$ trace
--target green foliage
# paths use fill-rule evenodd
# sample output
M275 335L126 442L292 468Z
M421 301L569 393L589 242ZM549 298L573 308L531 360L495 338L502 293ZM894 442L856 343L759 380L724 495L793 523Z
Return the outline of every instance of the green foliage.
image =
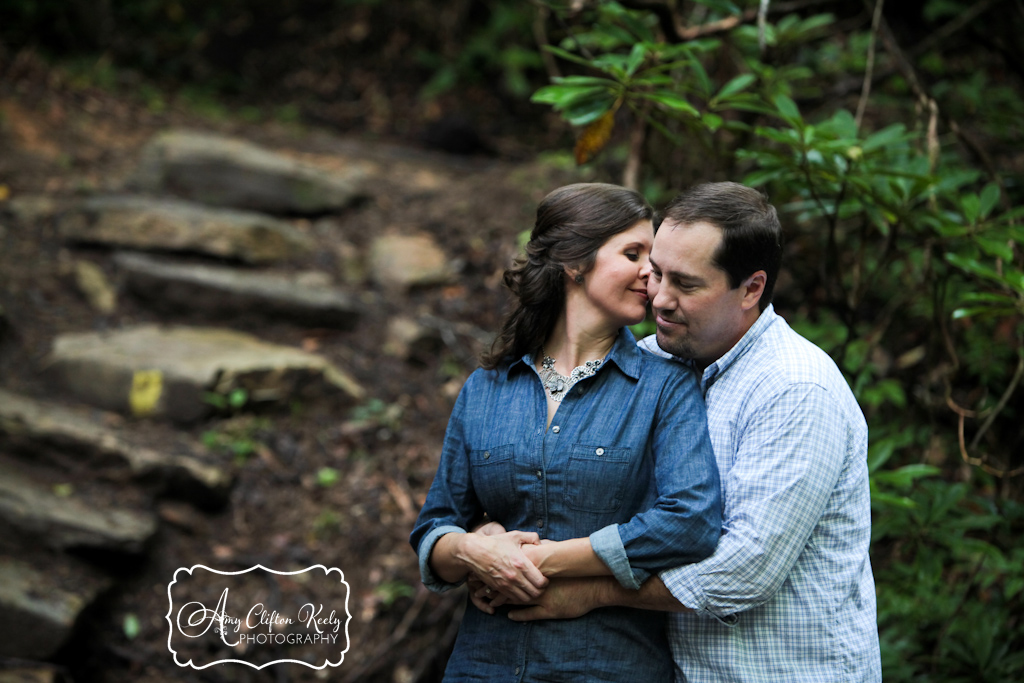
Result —
M270 422L265 418L259 418L249 415L241 415L221 422L216 429L207 430L202 433L200 439L204 446L215 452L231 455L236 465L243 465L262 445L260 439L262 435L270 429Z
M779 292L776 300L796 330L830 353L845 373L870 425L869 465L874 525L872 560L876 578L885 680L1017 680L1024 671L1024 601L1022 496L1009 471L1020 467L1021 438L1017 421L1024 368L1024 208L1017 207L1021 184L955 144L957 139L911 97L907 79L893 76L876 85L872 100L885 113L860 122L843 100L821 104L820 95L838 79L864 77L870 33L829 36L831 16L789 13L765 27L766 60L753 22L683 43L668 43L652 13L599 1L576 21L583 27L551 51L573 72L534 93L533 101L549 105L572 125L585 125L622 104L646 120L659 145L706 150L711 168L731 167L734 179L768 190L787 227L792 283ZM992 83L998 72L966 68L950 54L935 51L921 56L943 78L932 88L937 110L947 117L972 116L971 125L995 145L1018 143L1023 102L1018 85ZM938 21L967 10L965 3L933 0L924 7L924 21ZM704 1L707 22L740 14L738 5Z
M122 624L123 632L128 640L133 640L138 637L141 631L141 624L137 615L133 613L129 613L124 616Z
M379 585L374 589L374 593L381 601L386 606L391 606L397 599L405 597L412 597L415 593L415 589L410 585L404 582L395 580L383 583Z

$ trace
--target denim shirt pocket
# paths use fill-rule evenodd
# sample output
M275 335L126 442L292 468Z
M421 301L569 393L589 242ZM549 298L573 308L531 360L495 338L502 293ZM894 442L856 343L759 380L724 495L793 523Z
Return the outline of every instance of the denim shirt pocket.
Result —
M506 444L488 448L471 450L469 454L472 482L478 499L487 513L494 519L499 519L507 513L515 500L514 477L514 444Z
M579 511L604 513L616 511L622 504L623 494L631 467L631 449L627 448L577 444L572 446L566 472L566 484L564 494L564 501L568 508Z

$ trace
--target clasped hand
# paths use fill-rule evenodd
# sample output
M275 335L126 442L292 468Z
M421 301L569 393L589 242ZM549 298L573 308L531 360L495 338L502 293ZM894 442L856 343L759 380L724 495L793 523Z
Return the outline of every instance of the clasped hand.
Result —
M499 524L489 523L474 533L467 534L462 540L458 556L469 572L468 579L472 590L487 596L502 595L519 603L526 604L540 596L548 581L528 556L529 548L540 544L539 535L533 532L513 531L506 532Z

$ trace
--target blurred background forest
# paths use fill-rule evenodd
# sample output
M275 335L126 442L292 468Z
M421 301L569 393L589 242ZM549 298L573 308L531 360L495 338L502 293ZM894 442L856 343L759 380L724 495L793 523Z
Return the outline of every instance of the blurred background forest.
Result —
M788 0L566 0L446 0L0 0L0 98L45 112L47 98L71 108L115 101L160 125L176 123L246 134L275 129L308 141L309 131L458 157L464 169L532 167L542 184L515 205L516 229L483 237L504 242L479 271L481 281L511 253L541 188L584 178L637 186L656 206L693 182L730 179L763 188L781 212L789 243L775 306L796 329L833 355L852 386L869 422L874 522L873 555L885 681L1015 681L1024 676L1024 399L1024 186L1024 2L1020 0ZM443 661L447 621L456 606L416 594L413 554L404 549L376 618L391 654L364 666L364 680L432 680ZM492 277L476 301L446 315L492 333L503 296ZM472 354L439 354L414 372L425 387L464 377L475 366ZM437 454L424 452L403 476L417 503L429 482ZM0 201L46 187L7 165L0 176ZM412 407L429 424L416 433L429 450L438 446L448 408ZM387 411L400 389L361 409L400 434L415 421ZM63 148L52 163L68 171L93 162ZM469 264L489 247L472 243L472 223L450 240L465 240ZM364 368L360 380L389 372L379 366ZM254 437L275 444L271 427ZM61 190L89 194L88 186Z

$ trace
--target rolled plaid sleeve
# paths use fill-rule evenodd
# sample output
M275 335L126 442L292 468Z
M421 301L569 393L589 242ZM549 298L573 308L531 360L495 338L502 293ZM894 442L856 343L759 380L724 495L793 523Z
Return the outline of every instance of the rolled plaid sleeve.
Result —
M732 466L724 476L725 506L724 533L713 556L701 562L664 571L659 574L668 589L685 607L723 619L733 614L761 605L771 599L783 584L823 514L846 460L848 421L841 408L825 388L813 383L793 384L746 413L752 416L741 432Z

